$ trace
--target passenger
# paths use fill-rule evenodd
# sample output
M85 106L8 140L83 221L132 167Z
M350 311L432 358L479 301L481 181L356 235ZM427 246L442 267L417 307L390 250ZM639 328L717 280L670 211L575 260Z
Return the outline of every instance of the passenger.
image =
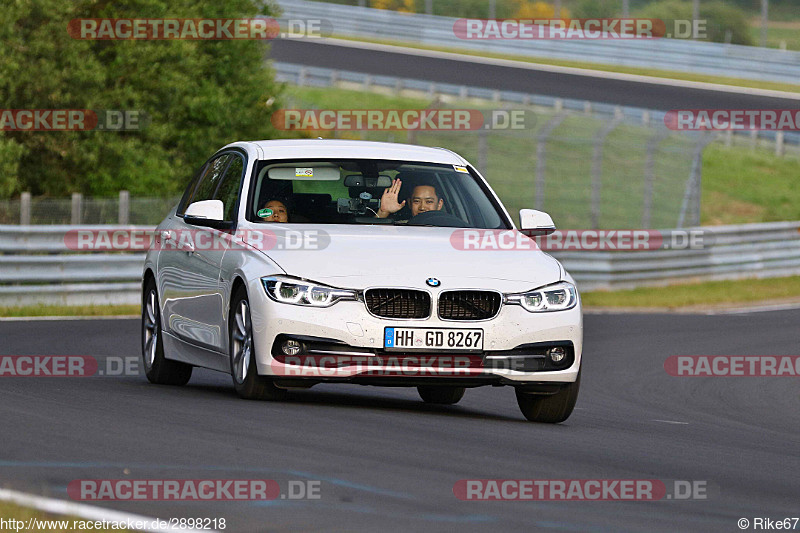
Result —
M266 222L276 222L287 223L289 220L289 210L285 201L275 199L271 199L266 202L262 208L256 214Z
M409 202L412 217L427 211L440 211L443 207L443 200L438 193L434 185L426 184L421 184L414 187L409 198L400 203L398 201L398 196L403 182L399 179L395 179L390 187L384 190L381 200L379 209L376 215L379 218L386 218L391 214L398 212Z

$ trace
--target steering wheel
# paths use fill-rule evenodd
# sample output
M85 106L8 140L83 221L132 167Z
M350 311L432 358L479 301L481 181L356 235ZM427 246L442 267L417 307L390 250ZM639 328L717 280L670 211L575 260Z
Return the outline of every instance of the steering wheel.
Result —
M469 227L463 220L458 217L442 211L426 211L415 216L408 220L407 225L412 226L425 226L427 225L441 227Z

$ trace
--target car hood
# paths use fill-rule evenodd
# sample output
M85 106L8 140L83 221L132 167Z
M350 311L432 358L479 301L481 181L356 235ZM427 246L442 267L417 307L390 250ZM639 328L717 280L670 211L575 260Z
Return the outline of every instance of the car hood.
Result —
M558 261L537 249L493 250L474 251L458 249L454 232L463 231L452 228L364 225L331 225L327 226L283 225L270 225L277 238L273 248L262 251L289 275L346 288L363 288L381 286L425 287L429 278L439 279L442 289L451 288L486 287L506 292L527 290L562 280L562 270ZM296 249L300 232L304 233L306 239L304 249Z

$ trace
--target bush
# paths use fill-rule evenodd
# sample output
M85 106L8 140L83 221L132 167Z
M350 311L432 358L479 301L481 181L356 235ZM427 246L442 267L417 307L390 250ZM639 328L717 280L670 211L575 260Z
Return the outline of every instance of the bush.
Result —
M707 36L705 40L716 42L724 42L727 31L731 31L731 44L753 45L749 31L749 27L745 12L738 8L726 5L719 1L707 2L700 2L700 18L707 21ZM668 34L674 27L673 20L690 20L692 16L692 2L684 0L661 0L648 5L639 11L638 17L660 19L665 20Z
M99 2L95 0L30 0L22 2L0 2L0 100L4 109L56 109L137 110L148 116L146 128L136 132L83 131L79 132L4 131L0 139L0 195L7 196L28 190L35 195L64 195L74 191L94 195L116 194L119 189L129 189L132 194L169 195L181 190L196 169L216 149L234 140L272 137L275 133L270 121L271 110L264 103L279 94L270 69L253 66L262 64L266 48L262 42L253 40L206 41L170 40L103 41L75 40L67 34L67 23L75 18L238 18L271 13L272 7L255 0L200 0Z
M606 0L580 0L574 10L574 18L589 19L611 18L622 12L621 3L618 7L613 3Z

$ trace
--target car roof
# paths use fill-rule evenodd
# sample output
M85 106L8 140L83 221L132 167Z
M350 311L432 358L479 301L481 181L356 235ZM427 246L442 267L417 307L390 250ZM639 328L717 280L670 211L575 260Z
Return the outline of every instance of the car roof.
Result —
M335 158L344 159L379 159L417 161L446 164L467 165L467 161L452 151L442 148L433 148L407 144L349 140L321 139L289 139L287 140L264 140L232 143L224 148L246 145L254 145L261 154L263 159Z

